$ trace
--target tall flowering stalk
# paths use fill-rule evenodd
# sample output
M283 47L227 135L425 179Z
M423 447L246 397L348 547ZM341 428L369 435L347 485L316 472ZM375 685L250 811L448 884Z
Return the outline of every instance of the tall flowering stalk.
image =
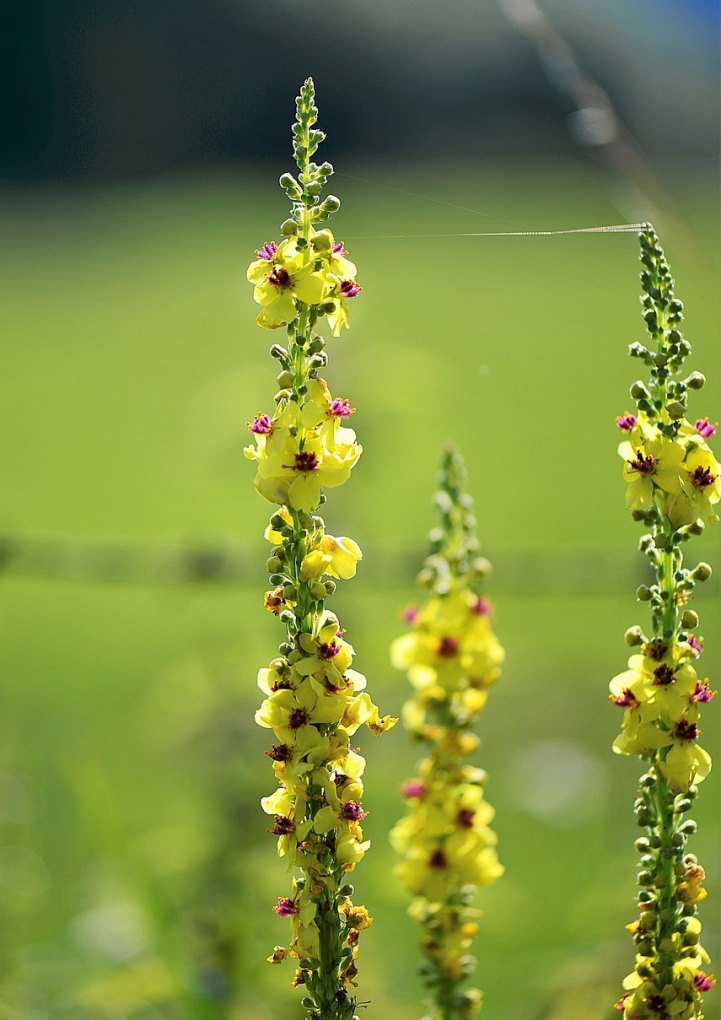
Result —
M493 882L503 873L496 854L496 836L489 827L494 811L484 798L485 772L468 761L480 741L473 728L485 704L489 687L498 679L504 653L492 629L493 606L483 593L483 581L491 566L479 556L472 500L464 491L465 474L462 459L452 447L444 449L435 503L442 523L430 533L430 551L418 581L431 594L424 604L403 613L412 630L394 641L391 652L394 667L407 671L414 693L404 706L403 721L414 738L426 744L428 753L419 764L417 775L402 786L408 810L392 831L391 840L401 859L396 872L414 897L409 912L423 927L420 945L425 961L420 971L432 994L432 1020L459 1020L477 1012L482 1002L479 989L462 987L476 965L469 952L477 929L473 904L477 887Z
M319 228L341 205L335 196L319 197L334 168L310 161L325 135L318 129L313 83L309 78L301 88L292 132L298 175L282 174L280 184L292 203L291 217L282 224L283 241L263 243L247 274L261 309L256 322L265 329L286 328L287 346L273 345L270 354L281 364L273 414L259 413L248 426L256 442L244 451L256 465L255 489L279 508L271 517L265 536L273 548L267 563L271 588L265 595L265 606L286 629L277 656L257 676L265 698L256 714L256 723L272 731L277 741L268 752L279 787L261 803L272 819L279 855L286 857L292 877L290 895L280 897L274 911L291 922L290 945L276 946L269 960L277 964L288 955L297 959L294 984L305 989L301 1003L309 1020L350 1020L355 1012L354 983L359 933L373 922L363 906L353 905L348 877L370 847L361 830L364 760L351 739L364 723L375 734L389 728L396 720L381 717L366 691L366 677L352 668L354 650L326 601L336 588L335 579L353 577L362 552L351 538L328 535L317 509L326 500L323 490L345 484L362 451L346 422L354 410L346 399L334 397L318 372L326 365L325 342L316 330L324 319L335 337L348 325L348 301L357 296L356 268L328 228Z
M704 970L709 958L701 945L697 905L707 895L703 887L704 870L687 848L688 837L696 831L696 823L686 815L711 767L710 755L699 745L701 708L715 696L698 665L704 642L694 634L700 619L689 607L696 582L710 577L709 565L684 566L682 544L702 532L705 522L718 521L714 507L721 498L721 468L706 442L717 429L707 418L687 420L688 391L702 388L705 379L698 371L684 376L683 365L692 349L681 333L682 305L674 296L672 276L655 232L649 226L640 233L644 316L650 344L633 343L629 351L649 368L649 382L637 381L630 390L638 411L620 416L616 423L625 436L619 447L627 484L626 503L634 518L651 528L639 541L655 572L655 582L638 588L638 599L649 604L651 619L647 634L637 625L626 633L628 644L636 649L625 671L611 680L611 700L623 710L622 729L613 746L617 753L642 756L647 767L640 780L635 808L639 824L646 832L635 844L641 855L638 878L640 918L630 926L637 952L635 969L624 981L625 992L616 1007L627 1020L702 1019L702 996L715 982Z

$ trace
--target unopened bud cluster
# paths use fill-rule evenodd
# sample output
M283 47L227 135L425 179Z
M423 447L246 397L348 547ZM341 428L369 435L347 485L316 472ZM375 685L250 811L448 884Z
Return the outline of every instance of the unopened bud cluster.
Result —
M256 321L265 328L287 327L287 346L273 345L270 354L281 364L273 414L258 413L248 425L255 441L244 453L257 464L256 490L277 507L264 534L272 549L267 564L270 586L263 603L285 628L277 656L257 676L264 698L255 720L277 740L268 751L279 788L261 804L272 818L279 855L286 857L293 880L289 896L280 897L274 911L291 922L290 946L276 946L268 960L276 964L289 955L298 961L294 984L304 987L303 1005L308 1020L351 1020L355 1015L354 985L359 934L373 922L364 907L354 905L347 877L370 847L362 832L364 759L351 741L362 725L377 735L396 722L381 716L365 689L367 679L352 667L355 653L337 617L325 604L337 580L353 577L362 552L354 539L326 534L324 521L316 512L325 499L324 489L345 484L362 451L346 421L354 411L347 399L334 397L318 372L326 364L325 342L315 328L325 317L334 335L348 324L346 301L359 293L354 267L330 232L313 226L338 208L337 199L319 197L333 167L309 161L324 137L317 128L313 84L309 79L300 91L293 134L298 176L284 174L280 183L293 203L291 218L282 225L285 241L264 243L247 273L262 309Z
M426 959L420 971L433 996L433 1019L458 1020L476 1013L482 1003L479 989L463 987L476 965L470 951L477 928L474 900L477 887L493 882L503 873L496 854L496 837L490 826L494 811L484 798L485 773L467 760L480 742L473 729L491 686L498 679L504 653L492 630L493 607L483 592L483 582L491 565L478 555L472 500L463 490L464 470L460 455L451 447L444 451L436 501L442 524L430 534L430 553L419 576L419 585L429 593L422 605L404 611L410 632L394 641L391 651L393 666L407 671L414 693L404 706L403 719L412 736L429 747L414 777L403 785L407 811L392 831L391 840L401 859L396 873L414 897L409 912L422 925L421 949Z
M709 522L719 520L714 508L721 498L721 468L707 442L717 429L707 418L688 419L688 391L702 388L705 379L698 371L684 377L683 366L692 349L681 333L682 305L674 296L672 276L655 232L649 227L641 232L643 314L649 336L648 344L632 343L630 353L649 367L649 381L637 380L630 389L637 409L617 417L617 426L626 435L619 447L627 483L626 502L634 517L650 529L639 542L654 571L655 581L638 589L638 600L649 604L651 619L647 631L637 624L626 632L627 643L635 650L626 669L610 683L611 700L623 710L622 730L613 745L617 753L642 756L648 769L641 778L635 807L638 823L647 832L636 844L640 854L638 920L629 926L636 945L636 968L624 981L625 992L616 1007L626 1020L702 1020L702 997L715 981L705 970L709 959L701 944L697 904L707 895L703 887L704 871L686 845L697 824L687 815L712 764L708 752L699 744L701 708L716 695L698 667L704 641L694 633L700 621L697 613L689 607L697 582L706 580L712 571L704 562L691 569L684 566L683 545Z

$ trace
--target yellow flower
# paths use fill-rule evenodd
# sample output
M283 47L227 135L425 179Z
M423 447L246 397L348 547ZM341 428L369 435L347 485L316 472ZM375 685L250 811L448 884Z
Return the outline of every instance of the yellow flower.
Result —
M328 285L327 277L315 268L315 264L285 240L279 245L268 241L256 253L258 257L249 267L247 273L248 280L255 285L254 300L263 307L256 320L260 326L273 329L293 321L298 313L297 301L312 305L320 304Z
M654 486L674 496L681 492L681 465L686 452L682 445L658 433L652 438L634 430L631 440L625 440L618 446L618 452L624 461L624 477L629 484L626 494L626 504L629 509L644 509L653 503Z
M286 408L282 417L277 418L271 433L256 437L256 446L247 447L244 451L246 458L256 461L258 470L254 483L259 493L270 501L310 512L319 507L322 488L342 485L349 477L362 452L361 446L355 442L355 434L352 430L337 428L334 432L326 433L319 429L310 430L304 435L289 424L284 424L290 408Z
M355 576L357 564L363 556L360 548L354 540L346 537L336 538L327 534L319 542L313 550L305 556L301 564L301 577L305 580L321 578L324 574L336 578L348 579Z

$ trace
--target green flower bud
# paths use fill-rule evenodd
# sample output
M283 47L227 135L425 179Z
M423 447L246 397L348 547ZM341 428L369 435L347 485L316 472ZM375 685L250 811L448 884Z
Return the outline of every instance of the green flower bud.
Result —
M652 596L652 592L650 588L646 585L640 585L636 591L636 596L639 601L645 602L650 600Z
M275 379L281 388L287 388L293 385L294 378L294 374L288 370L282 370Z
M312 243L315 250L319 252L324 252L330 250L333 240L331 232L326 229L324 229L317 232Z
M282 235L286 237L296 236L298 229L298 225L294 219L288 218L281 224L280 229Z
M702 562L697 565L697 567L691 572L690 576L694 579L703 582L709 579L712 575L712 569L708 563Z
M328 596L332 595L335 591L337 586L335 581L331 579L327 579L324 583L324 587Z
M315 580L310 586L311 595L314 599L319 600L325 599L328 593L325 584Z
M685 404L680 401L672 401L667 406L667 410L670 417L674 420L678 420L684 417L686 410Z
M688 387L695 390L700 390L706 384L706 379L704 375L697 371L693 371L685 381Z
M336 212L340 209L341 203L337 197L333 195L328 195L321 204L320 209L327 214L331 214Z
M277 556L273 555L266 562L266 568L269 574L275 576L279 576L278 573L282 568L282 561Z
M649 399L650 395L643 381L638 380L630 387L630 394L633 399L637 399L644 398Z
M631 648L641 644L646 640L640 627L636 625L628 629L625 634L625 641Z
M699 619L698 615L694 610L686 609L682 616L681 624L684 629L691 630L696 628L699 623Z

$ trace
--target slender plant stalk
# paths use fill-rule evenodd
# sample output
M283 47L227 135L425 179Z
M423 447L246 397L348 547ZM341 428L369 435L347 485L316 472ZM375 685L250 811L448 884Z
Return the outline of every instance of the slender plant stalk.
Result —
M709 754L698 744L700 709L716 695L698 669L704 642L694 634L700 620L690 607L696 583L710 577L710 566L700 562L693 570L684 566L683 545L718 517L714 508L721 498L721 469L706 441L717 431L708 418L687 420L688 392L701 388L706 380L698 371L685 376L682 366L692 349L681 333L682 303L675 298L670 270L655 232L650 226L641 232L642 306L650 341L631 344L630 353L649 368L649 380L635 382L630 390L638 411L617 417L617 425L626 435L619 448L627 484L626 502L634 518L650 528L639 544L654 569L655 581L638 589L638 599L649 605L651 618L647 634L639 625L628 629L625 640L635 649L626 670L611 681L611 700L624 710L622 730L613 747L619 754L640 755L648 766L640 781L635 807L639 824L646 833L635 842L640 855L638 920L629 926L636 945L637 965L624 982L624 994L616 1006L626 1019L703 1020L703 995L715 981L704 969L709 959L701 944L697 905L707 895L703 887L704 871L686 844L698 826L687 815L712 764Z
M353 539L328 535L317 509L325 500L324 489L344 484L362 452L354 433L345 423L354 410L345 398L334 398L318 372L326 365L325 341L316 330L324 318L336 337L348 323L347 302L359 294L355 267L328 228L318 229L341 205L336 197L319 198L333 170L328 162L318 165L311 159L325 135L315 127L317 115L311 79L301 88L293 131L293 146L298 175L283 174L279 182L292 203L291 217L281 225L282 242L265 242L247 272L261 310L256 321L264 328L286 328L287 348L275 343L270 354L281 363L273 415L258 413L249 425L256 442L244 452L257 466L255 485L261 496L278 505L265 534L273 549L267 564L272 588L265 595L265 607L279 618L286 631L277 657L257 675L265 698L255 717L258 725L272 730L278 742L268 751L279 786L261 805L274 819L279 855L287 857L293 883L291 895L279 898L275 913L291 920L290 945L276 947L268 960L277 964L289 955L298 961L293 984L302 987L307 1020L352 1020L357 1002L353 993L359 933L373 922L364 907L353 904L347 877L370 847L361 830L364 760L350 740L362 724L379 734L397 721L381 717L365 690L366 678L352 668L354 653L335 614L325 607L338 578L352 578L362 553Z
M407 671L415 693L404 707L404 723L414 738L427 745L427 755L419 764L417 775L402 786L408 808L390 836L402 860L396 872L414 897L409 912L423 926L420 947L425 959L420 972L431 993L431 1020L460 1020L473 1014L482 1006L479 989L463 987L476 966L470 950L477 927L473 904L478 886L490 883L503 873L495 851L496 837L489 826L494 812L484 797L485 773L467 760L480 742L473 729L491 686L499 676L504 653L491 628L492 605L482 592L483 581L491 565L479 556L471 499L464 491L465 472L460 455L450 446L443 453L436 503L442 523L430 534L430 553L418 578L423 588L432 593L421 608L413 607L404 614L412 629L393 643L391 653L394 666Z

